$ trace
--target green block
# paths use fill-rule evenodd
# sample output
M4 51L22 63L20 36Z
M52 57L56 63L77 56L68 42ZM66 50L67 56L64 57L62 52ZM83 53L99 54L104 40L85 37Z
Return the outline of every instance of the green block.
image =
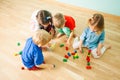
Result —
M74 57L77 59L80 57L78 56Z
M87 62L87 65L90 65L90 62Z
M65 44L60 44L60 47L63 47L64 45Z
M67 62L67 59L63 59L63 62Z
M73 59L76 59L76 56L73 56Z
M88 53L89 56L91 53Z
M19 47L21 45L19 41L17 44Z
M22 51L20 51L19 54L20 56L22 53Z

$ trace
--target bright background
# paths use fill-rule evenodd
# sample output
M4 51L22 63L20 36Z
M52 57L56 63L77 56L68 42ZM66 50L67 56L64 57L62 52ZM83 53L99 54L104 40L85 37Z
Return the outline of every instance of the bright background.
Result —
M106 13L112 14L115 15L120 16L120 0L56 0L58 1L70 4L77 6L78 6L91 9L99 11Z

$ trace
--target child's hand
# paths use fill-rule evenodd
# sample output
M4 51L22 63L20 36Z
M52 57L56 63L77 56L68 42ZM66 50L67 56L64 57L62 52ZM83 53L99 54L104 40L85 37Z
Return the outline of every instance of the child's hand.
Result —
M81 54L82 52L82 48L80 44L79 49Z
M97 52L97 56L100 56L101 55L101 51L97 49L96 54Z
M66 44L67 46L71 46L71 45L70 41L67 41Z

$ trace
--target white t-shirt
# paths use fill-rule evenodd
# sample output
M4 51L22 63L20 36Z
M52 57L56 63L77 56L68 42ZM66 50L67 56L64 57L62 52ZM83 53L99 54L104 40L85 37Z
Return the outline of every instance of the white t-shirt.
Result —
M32 32L33 30L33 32L39 29L39 27L40 27L36 18L36 16L39 11L40 10L37 10L33 12L31 18L31 22L30 20L31 28L30 26L31 30Z

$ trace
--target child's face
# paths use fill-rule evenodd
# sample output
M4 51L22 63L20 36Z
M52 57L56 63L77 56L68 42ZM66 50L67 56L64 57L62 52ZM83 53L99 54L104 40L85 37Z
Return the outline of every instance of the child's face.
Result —
M53 18L53 23L55 27L59 28L63 28L64 26L64 24L60 26L58 25L60 24L57 19Z
M58 22L54 17L53 19L53 24L54 26L58 26Z
M41 20L37 18L38 24L43 25L41 26L46 27L51 23L43 24Z

